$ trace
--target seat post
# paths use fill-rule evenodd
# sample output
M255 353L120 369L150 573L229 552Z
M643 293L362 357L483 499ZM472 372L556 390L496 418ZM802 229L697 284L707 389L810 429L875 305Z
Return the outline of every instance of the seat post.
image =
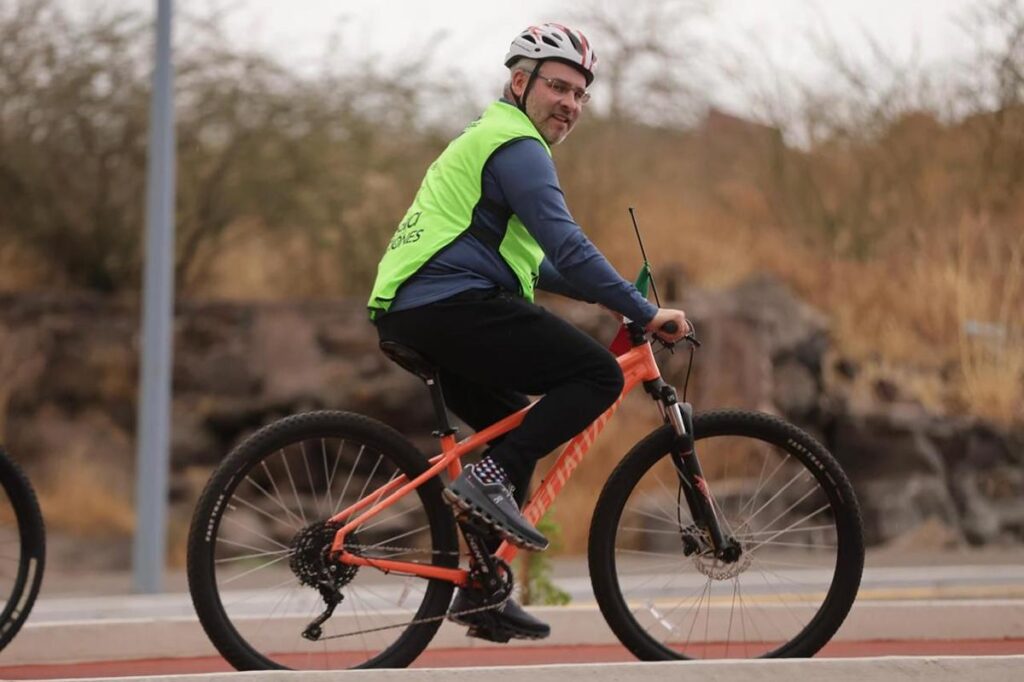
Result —
M435 411L438 428L431 433L436 437L441 438L448 436L454 435L458 429L452 426L449 421L439 376L435 373L431 376L423 378L430 392L433 406Z
M433 433L434 437L443 438L449 437L457 433L457 429L451 426L441 387L438 368L428 359L415 350L396 342L383 339L380 343L380 350L390 359L406 370L414 374L424 381L429 389L438 427Z

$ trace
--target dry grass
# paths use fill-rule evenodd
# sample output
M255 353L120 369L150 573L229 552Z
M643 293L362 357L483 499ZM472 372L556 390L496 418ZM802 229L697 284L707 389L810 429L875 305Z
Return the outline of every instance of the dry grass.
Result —
M1024 280L1024 234L1001 234L992 230L983 222L965 223L959 232L956 268L951 274L956 294L954 299L960 323L958 345L963 396L968 409L1003 423L1024 420Z
M109 465L97 462L82 449L71 447L59 460L52 463L49 469L32 478L48 528L66 532L81 538L130 535L134 530L135 514L130 491L114 482L119 478Z
M679 219L677 209L664 203L646 211L648 249L657 267L681 261L693 283L710 288L729 287L758 272L775 273L806 301L829 317L836 354L857 361L862 368L860 382L866 395L875 379L884 378L897 384L904 396L939 411L965 411L1005 425L1024 419L1024 254L1024 237L1017 229L996 226L970 213L951 225L936 225L923 245L910 244L894 229L889 247L868 260L839 257L824 246L811 244L787 230L769 223L756 224L726 219L716 213ZM611 249L623 271L629 271L623 263L638 262L627 243Z
M243 221L231 227L215 244L210 244L202 256L210 263L202 280L193 287L204 297L228 300L281 300L316 297L343 290L342 280L332 243L316 245L308 233L302 230L278 231L270 232L249 221Z

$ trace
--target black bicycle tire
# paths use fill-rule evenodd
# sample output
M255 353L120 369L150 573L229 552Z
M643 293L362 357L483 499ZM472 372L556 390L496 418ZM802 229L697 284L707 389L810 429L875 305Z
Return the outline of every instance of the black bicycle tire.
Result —
M288 669L255 649L240 635L224 611L216 586L211 538L216 536L220 516L213 517L219 499L230 494L237 485L237 474L248 469L252 461L258 462L266 451L273 451L285 444L298 440L328 436L348 435L385 449L407 476L414 477L427 469L427 461L423 454L395 430L380 422L358 414L334 411L320 411L289 416L262 428L240 444L226 457L211 477L199 499L193 517L188 541L187 568L189 587L195 609L205 632L222 656L238 670ZM455 523L450 509L442 500L440 479L434 478L417 489L429 519L434 547L439 553L436 563L445 566L458 566L458 542ZM425 649L441 625L441 619L405 628L393 645L355 668L387 668L406 667ZM454 587L452 583L431 580L416 619L439 617L447 612Z
M0 449L0 482L13 508L19 532L19 550L18 570L14 585L0 615L0 649L6 648L27 620L41 588L45 562L45 526L36 496L29 480L20 467L1 446Z
M859 508L853 488L840 466L825 448L806 432L774 416L755 412L724 410L694 416L693 428L700 454L699 439L724 435L756 437L777 445L792 441L796 445L785 451L807 465L810 458L815 466L807 466L827 495L836 516L838 550L834 577L826 597L815 615L799 633L781 646L763 655L767 658L809 657L818 652L834 635L850 611L859 588L864 562L863 533ZM635 485L651 467L667 453L674 436L671 426L665 425L650 434L632 448L609 477L597 501L589 535L588 562L596 599L606 621L621 642L640 660L677 660L690 658L663 645L647 633L632 615L621 592L615 570L615 537L620 514Z

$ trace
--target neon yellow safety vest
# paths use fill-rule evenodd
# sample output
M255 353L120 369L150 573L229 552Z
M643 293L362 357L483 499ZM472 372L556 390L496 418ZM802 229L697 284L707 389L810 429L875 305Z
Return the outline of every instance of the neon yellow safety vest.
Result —
M368 304L371 319L388 310L402 285L434 256L470 228L475 207L482 201L482 169L494 152L511 141L524 138L538 139L550 156L550 148L527 116L513 105L500 101L494 103L453 141L430 167L413 202L396 230L379 265L376 279ZM511 215L497 251L515 274L520 284L520 294L528 300L533 301L535 284L544 253L517 216Z

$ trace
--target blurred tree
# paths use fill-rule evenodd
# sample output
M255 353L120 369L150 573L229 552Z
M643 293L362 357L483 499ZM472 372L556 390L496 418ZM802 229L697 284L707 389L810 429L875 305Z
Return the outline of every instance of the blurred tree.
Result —
M694 27L709 16L713 5L706 0L637 0L627 3L616 0L600 0L582 5L575 4L566 9L569 19L580 26L595 45L600 76L596 83L599 90L608 93L607 112L612 120L629 119L650 124L683 125L695 122L706 106L706 83L702 82L703 64L701 57L703 44Z
M311 243L310 251L332 251L341 290L367 291L379 254L412 195L424 167L442 144L440 136L418 122L427 100L437 109L451 90L431 84L424 75L430 54L411 49L408 62L385 74L370 55L354 60L337 49L323 75L304 79L263 55L234 48L223 34L223 14L182 18L176 54L176 118L178 149L177 243L176 264L179 286L186 293L202 285L211 263L231 245L229 227L244 221L263 231L292 231ZM70 19L56 0L0 0L0 226L3 235L47 263L56 282L108 292L137 289L139 282L148 121L151 26L137 13L96 9L77 22ZM302 264L295 269L306 277L313 272Z
M137 65L145 62L145 27L138 17L121 13L96 13L82 25L73 25L53 0L0 1L0 227L49 262L54 273L73 283L102 291L112 291L135 279L138 272L138 235L142 221L141 200L145 168L147 93L144 71Z
M975 55L961 86L962 109L967 113L992 112L987 116L975 119L973 128L982 154L981 171L976 177L975 209L982 211L1004 212L1011 208L1024 180L1024 7L1019 0L991 0L978 5L964 21L964 28L975 44Z

